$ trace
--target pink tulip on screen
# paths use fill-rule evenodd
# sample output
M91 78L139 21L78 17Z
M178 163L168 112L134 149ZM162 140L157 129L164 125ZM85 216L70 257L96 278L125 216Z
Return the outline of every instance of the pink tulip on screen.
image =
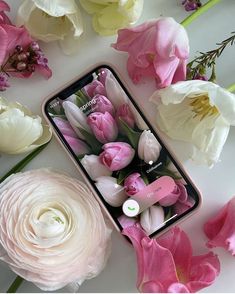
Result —
M93 80L90 84L86 85L84 88L89 97L93 98L96 94L98 94L106 96L106 91L104 86L101 82L97 80Z
M197 256L192 256L192 247L189 239L187 235L177 227L175 227L165 234L157 239L150 239L141 229L136 226L132 226L124 229L123 234L129 237L132 242L136 253L138 270L137 287L140 292L159 293L164 293L195 292L209 286L214 282L220 271L220 264L217 256L210 252L206 254Z
M106 96L98 94L97 94L92 98L94 99L94 103L91 104L91 107L92 111L99 112L103 113L108 112L112 115L114 115L115 110L111 102Z
M56 125L63 135L66 135L71 137L78 138L78 136L77 135L68 121L63 119L59 117L54 117L53 120Z
M126 178L124 182L124 187L126 194L130 196L134 195L146 187L146 185L144 181L139 173L133 173Z
M116 120L119 125L120 125L120 119L126 123L130 128L133 128L135 124L135 120L134 116L131 111L130 106L126 103L121 105L120 105L117 110L116 115Z
M186 66L189 55L189 42L187 33L183 26L170 17L155 20L148 21L138 26L126 29L122 29L118 31L118 38L116 43L112 45L116 50L127 52L129 55L127 63L127 68L129 75L134 83L139 83L142 78L146 76L155 78L156 82L158 88L163 88L186 78Z
M82 155L85 154L90 153L90 149L82 140L72 137L65 135L64 136L65 140L67 141L69 145L72 149L74 153L78 156L78 155Z
M215 247L221 247L227 250L234 256L235 254L235 197L233 197L215 216L211 218L205 223L204 227L204 231L209 240L206 245L210 248Z
M181 199L181 202L185 202L188 196L187 191L185 187L182 183L178 182L176 182L176 185L174 191L165 197L160 200L159 203L160 205L165 207L170 206L176 203L179 198Z

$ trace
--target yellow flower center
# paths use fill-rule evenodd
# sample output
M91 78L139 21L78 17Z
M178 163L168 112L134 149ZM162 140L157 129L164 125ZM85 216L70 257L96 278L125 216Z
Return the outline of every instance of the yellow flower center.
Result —
M47 18L51 18L55 16L52 16L43 11L41 12L43 16L43 17ZM58 19L62 20L63 23L66 19L66 16L64 15L60 17L55 17Z
M195 113L194 118L196 117L200 117L200 121L201 120L206 117L209 116L217 115L219 112L216 106L212 106L210 103L210 101L207 93L203 94L194 95L192 98L191 96L189 97L191 101L190 104L191 108L192 106L192 111Z
M180 283L185 284L189 281L188 280L185 274L183 269L182 268L177 266L176 269L177 276Z
M155 54L153 53L149 53L147 54L147 58L150 62L154 62L153 61L155 57Z

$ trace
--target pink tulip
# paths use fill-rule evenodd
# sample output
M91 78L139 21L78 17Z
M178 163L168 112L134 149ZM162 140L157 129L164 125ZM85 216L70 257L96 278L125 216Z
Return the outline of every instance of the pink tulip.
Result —
M95 102L94 104L91 104L91 107L92 111L100 112L103 113L108 112L112 115L114 115L114 108L111 102L106 96L98 94L97 94L92 98L96 101Z
M216 213L216 215L207 221L204 226L204 231L209 240L207 243L208 248L217 247L221 247L229 251L234 257L235 253L235 197L233 197L220 211Z
M181 202L185 202L188 197L187 191L184 185L180 182L176 182L176 185L174 191L165 197L160 200L159 203L160 205L165 207L170 206L176 203L178 199L181 199Z
M177 23L174 19L169 17L170 18L163 18L146 22L138 26L126 29L122 29L118 31L118 38L116 44L111 45L116 49L120 51L128 52L129 56L127 63L127 69L130 76L134 83L138 83L142 77L148 76L156 78L157 87L162 88L182 80L185 80L186 76L186 66L189 55L189 42L187 33L183 26Z
M135 154L135 150L127 143L121 142L114 142L112 143L108 143L103 146L104 151L99 155L100 159L101 163L102 163L112 171L117 171L122 169L126 167L132 160Z
M67 136L69 135L64 135L65 140L67 141L69 145L72 149L73 151L77 156L90 153L90 148L81 140L73 137Z
M116 115L116 121L120 126L120 119L126 123L130 128L133 128L135 124L135 120L134 116L131 111L129 105L125 103L125 104L120 105L117 110Z
M103 95L106 96L106 91L104 86L101 82L97 80L93 80L90 84L86 85L84 88L89 97L92 98L97 94Z
M99 72L99 80L105 87L106 78L109 72L110 72L109 69L105 68L102 68Z
M119 218L118 216L118 220L121 225L123 229L134 225L137 223L137 219L132 217L127 217L126 215L122 214Z
M177 202L174 205L174 212L179 215L183 214L183 213L191 208L195 204L195 200L192 197L188 196L185 200L181 200L181 197L179 197Z
M8 4L4 1L0 0L0 25L3 24L7 24L11 25L12 24L10 20L5 13L5 11L9 12L10 10L10 8Z
M94 112L89 115L87 119L87 122L94 134L97 140L101 142L102 143L106 143L112 141L114 141L117 137L118 133L118 129L115 121L111 114L108 112L102 113L98 112Z
M58 117L54 117L53 120L56 125L62 134L65 135L75 138L79 137L77 135L71 126L69 122L63 119Z
M130 196L134 195L146 187L146 185L144 181L139 173L133 173L126 178L124 182L124 188L127 195Z
M172 292L177 293L184 292L195 292L209 286L214 282L220 271L220 264L218 258L211 252L198 256L192 256L192 249L190 241L186 234L178 228L176 226L158 239L150 239L141 229L136 226L124 228L123 234L129 237L133 244L137 258L138 272L137 287L140 292L158 293L167 292Z

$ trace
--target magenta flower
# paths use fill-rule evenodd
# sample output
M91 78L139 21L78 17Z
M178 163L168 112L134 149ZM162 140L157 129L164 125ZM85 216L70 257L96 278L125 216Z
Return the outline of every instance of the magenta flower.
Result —
M73 151L77 156L90 153L91 150L90 149L83 141L77 138L71 137L67 135L64 135L65 140L67 141L69 145L72 149Z
M124 188L127 195L130 196L134 195L146 187L146 185L144 181L139 173L133 173L126 178L124 182Z
M120 105L117 110L116 115L116 120L119 125L120 123L119 117L122 121L123 121L131 128L133 128L135 124L135 120L134 116L131 111L130 106L126 103L121 105Z
M189 55L189 42L187 33L183 26L178 23L172 18L163 18L146 22L138 26L126 29L122 29L118 31L118 38L116 44L111 45L116 49L120 51L128 52L129 55L127 63L127 68L129 75L134 83L139 83L141 78L147 76L155 78L156 82L158 88L163 88L186 78L186 66Z
M202 4L200 0L183 0L182 2L182 6L183 4L186 11L191 11L196 10L202 6Z
M106 91L104 86L101 82L97 80L93 80L90 84L86 85L84 88L89 97L92 98L97 94L103 95L106 96Z
M170 206L174 204L180 199L181 202L185 202L188 197L187 191L185 187L182 183L178 181L179 182L175 182L176 184L175 189L168 195L160 200L159 203L162 206L167 207L165 206Z
M126 167L132 160L135 154L135 150L127 143L121 142L114 142L112 143L108 143L103 146L104 151L99 155L100 161L107 167L112 171L116 171L121 170L121 169Z
M114 141L117 137L118 133L118 129L115 121L111 114L108 112L102 113L98 112L94 112L89 115L87 119L87 122L94 134L97 140L101 142L102 143L106 143L112 141Z
M63 135L69 136L74 138L78 138L78 136L77 135L68 121L63 119L59 117L54 117L53 120L56 125Z
M229 251L234 257L235 253L235 197L233 197L216 215L207 221L204 226L204 231L209 240L206 245L210 248L215 247L221 247Z
M175 227L167 233L157 239L150 239L141 229L136 226L124 228L123 234L129 237L133 244L136 253L138 270L137 287L140 292L159 293L165 292L178 293L195 292L209 286L214 282L220 271L220 264L218 258L211 252L198 256L192 256L192 249L190 241L186 234L178 228Z
M91 104L91 107L92 111L100 112L103 113L108 112L112 115L114 115L114 108L111 102L106 96L98 94L97 94L92 98L96 101L95 102L94 104Z
M6 14L5 15L5 11L9 12L10 10L10 8L8 4L4 1L0 0L0 25L3 24L7 24L11 25L12 24L10 20Z

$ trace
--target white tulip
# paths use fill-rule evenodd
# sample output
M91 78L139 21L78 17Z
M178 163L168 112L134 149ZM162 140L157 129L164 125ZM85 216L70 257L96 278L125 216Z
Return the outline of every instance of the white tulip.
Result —
M86 155L82 158L81 162L83 166L91 178L93 180L94 180L99 177L104 176L111 176L112 172L106 166L101 163L98 156L91 154L93 155Z
M151 163L155 162L158 158L160 154L161 148L161 146L155 137L151 132L150 130L144 130L141 135L139 140L138 147L138 154L139 158L143 160L147 163L149 164L151 161Z
M80 108L72 102L70 101L64 101L63 104L62 103L65 113L65 114L72 127L77 134L81 139L85 139L85 138L82 134L79 129L82 129L90 133L91 133L91 130L88 124L87 123L87 118L86 116Z
M211 166L218 161L221 151L229 133L230 125L235 125L235 95L224 89L215 83L198 80L191 80L174 84L166 88L156 91L149 100L157 104L158 113L157 120L158 126L169 136L174 139L181 140L192 143L194 147L194 151L191 158L198 163L203 163Z
M18 154L28 152L44 144L50 140L52 135L50 128L46 125L42 124L42 121L40 117L36 115L32 115L30 111L25 107L17 103L9 103L4 99L0 97L0 152L11 154Z
M128 196L125 194L124 187L118 184L117 183L117 179L113 177L107 176L103 176L96 178L96 185L101 194L107 203L114 207L118 207L122 205L125 200L126 200Z
M164 225L164 211L162 207L160 206L153 205L140 214L140 223L141 225L148 235L152 234L153 233Z
M70 283L81 284L85 279L89 279L99 274L104 267L110 252L111 230L106 224L99 205L86 185L76 179L44 169L39 169L13 175L0 184L0 259L6 262L14 272L25 279L34 283L41 289L45 291L54 291Z
M17 24L25 26L33 37L40 40L47 42L59 40L59 42L65 54L70 54L77 50L78 44L78 39L83 31L82 20L80 11L74 0L49 0L25 0L19 8L17 18Z

